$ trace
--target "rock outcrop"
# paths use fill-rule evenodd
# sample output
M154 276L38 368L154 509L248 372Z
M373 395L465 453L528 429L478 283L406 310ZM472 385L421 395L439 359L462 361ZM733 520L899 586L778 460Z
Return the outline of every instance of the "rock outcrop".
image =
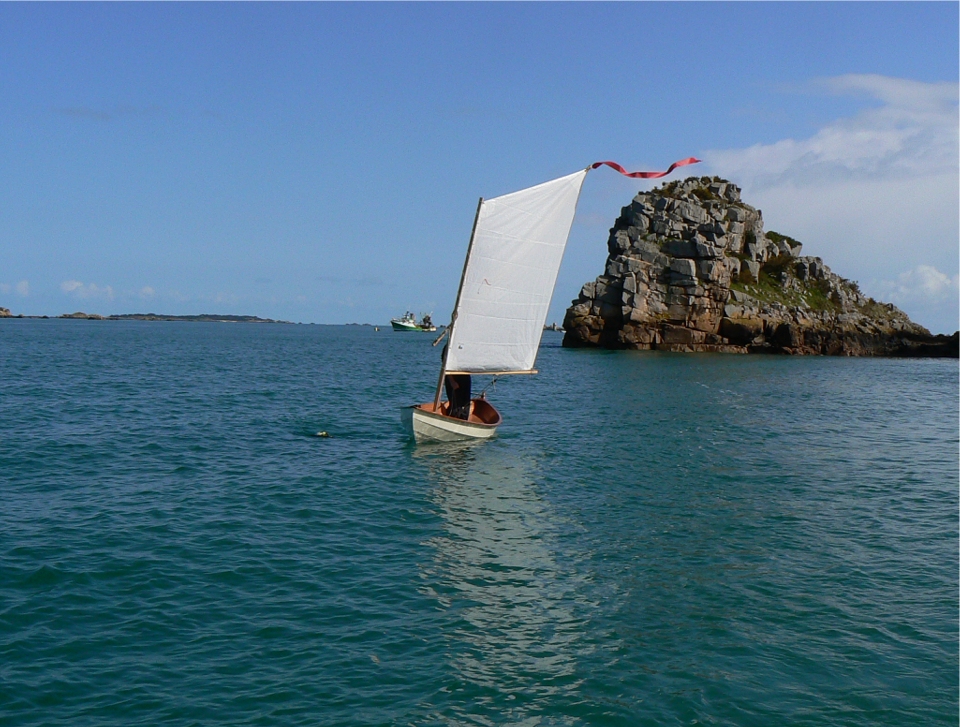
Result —
M723 179L702 177L672 182L650 192L640 192L622 212L610 232L605 273L585 285L565 315L563 346L744 353L755 352L843 355L957 355L957 336L933 336L895 307L864 296L856 284L833 273L819 257L801 256L802 243L775 232L765 232L761 212L741 200L739 187Z
M105 320L104 316L97 314L90 314L80 311L72 313L60 315L59 318L70 319L103 320Z

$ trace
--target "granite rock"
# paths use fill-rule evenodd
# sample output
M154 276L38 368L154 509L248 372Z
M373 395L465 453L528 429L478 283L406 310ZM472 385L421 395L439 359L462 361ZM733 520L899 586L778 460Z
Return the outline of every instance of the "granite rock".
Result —
M878 302L861 294L857 284L832 272L819 257L802 256L802 243L788 236L765 230L761 211L742 201L740 187L720 178L693 177L638 194L622 211L610 232L604 274L585 284L565 315L563 345L701 352L917 356L957 356L957 336L933 336L891 304Z

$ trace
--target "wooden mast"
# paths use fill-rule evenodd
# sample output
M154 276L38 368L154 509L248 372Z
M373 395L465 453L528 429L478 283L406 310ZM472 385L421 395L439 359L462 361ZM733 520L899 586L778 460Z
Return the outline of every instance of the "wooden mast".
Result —
M454 309L451 318L450 324L447 329L448 333L448 340L444 350L440 374L436 390L434 402L434 411L438 413L439 406L446 369L447 358L449 351L449 344L453 341L452 337L453 327L456 321L466 273L470 258L474 242L475 235L481 209L484 199L480 197L472 229L461 277Z

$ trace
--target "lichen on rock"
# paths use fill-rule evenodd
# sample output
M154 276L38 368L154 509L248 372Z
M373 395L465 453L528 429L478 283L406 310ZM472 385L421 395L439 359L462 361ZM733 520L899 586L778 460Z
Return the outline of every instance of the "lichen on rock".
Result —
M742 201L740 187L718 177L693 177L638 194L622 211L609 235L605 272L586 284L565 314L563 345L698 352L756 352L845 355L956 355L956 337L935 337L891 304L880 303L863 295L856 284L832 272L819 257L802 256L802 243L788 236L764 229L761 211ZM946 353L931 354L930 346L944 344Z

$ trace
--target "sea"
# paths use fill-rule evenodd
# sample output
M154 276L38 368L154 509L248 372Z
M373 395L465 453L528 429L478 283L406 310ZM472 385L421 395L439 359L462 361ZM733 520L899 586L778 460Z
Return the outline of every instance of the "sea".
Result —
M0 321L0 725L179 725L958 725L958 365L956 361L690 354L563 349L559 332L545 332L535 375L473 380L504 416L496 438L482 443L415 445L401 427L401 407L433 398L441 357L430 333L394 333L390 327L20 319Z

